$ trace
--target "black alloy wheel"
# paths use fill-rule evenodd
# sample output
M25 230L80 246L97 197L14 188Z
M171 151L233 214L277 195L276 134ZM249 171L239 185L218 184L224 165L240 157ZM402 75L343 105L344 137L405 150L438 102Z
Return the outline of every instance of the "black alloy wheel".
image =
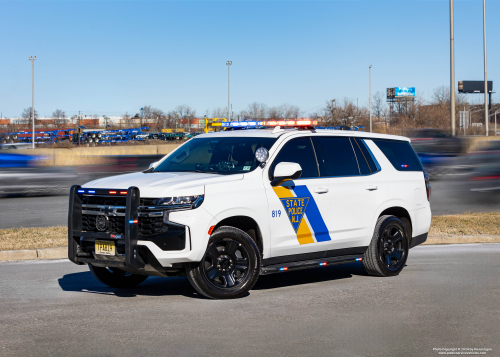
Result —
M398 217L388 215L379 217L374 232L372 239L364 255L363 264L368 274L376 276L394 276L399 274L405 266L408 256L409 244L409 240L407 236L408 229ZM408 225L411 223L408 220Z
M386 226L381 235L379 245L379 256L386 268L392 271L396 271L400 268L402 263L406 260L406 253L404 249L404 241L407 241L403 231L399 225L393 223Z
M234 287L242 283L248 275L249 265L249 254L246 248L242 244L235 240L230 238L225 238L217 242L212 243L208 248L202 263L203 267L203 274L209 283L219 288L229 288Z
M188 279L197 292L207 297L217 299L225 299L242 297L253 287L259 276L261 264L261 255L255 241L245 232L237 228L227 226L223 226L214 231L210 237L205 255L199 263L192 264L186 268Z

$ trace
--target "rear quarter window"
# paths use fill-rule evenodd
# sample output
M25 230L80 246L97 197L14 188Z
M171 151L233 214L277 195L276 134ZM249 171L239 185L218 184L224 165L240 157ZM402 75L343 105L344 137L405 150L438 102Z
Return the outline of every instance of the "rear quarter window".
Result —
M396 170L401 171L424 171L420 161L418 157L411 146L409 142L404 141L382 140L372 140L384 154L391 163Z

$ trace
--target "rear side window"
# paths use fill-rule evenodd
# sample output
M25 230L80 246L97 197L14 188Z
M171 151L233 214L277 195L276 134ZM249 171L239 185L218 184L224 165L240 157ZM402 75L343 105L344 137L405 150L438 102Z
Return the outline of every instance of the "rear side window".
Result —
M361 151L363 156L366 161L371 172L375 172L380 171L380 167L379 167L378 163L376 163L372 153L371 152L367 147L365 142L361 139L357 138L353 138L352 140L357 143L357 144Z
M277 164L281 162L291 162L300 164L302 171L300 178L318 178L319 176L317 163L310 137L305 137L303 138L293 139L285 144L285 145L278 154L270 169L270 173L274 173L274 170Z
M381 140L373 140L373 141L385 155L397 171L423 171L420 161L411 146L409 142L403 141Z
M360 172L352 144L349 138L341 137L320 137L318 139L321 152L324 162L323 161L321 176L327 176L331 177L340 176L356 176L360 175Z
M356 156L359 167L360 174L363 175L367 175L371 173L371 171L368 165L367 161L364 156L355 140L356 139L351 138L351 142Z

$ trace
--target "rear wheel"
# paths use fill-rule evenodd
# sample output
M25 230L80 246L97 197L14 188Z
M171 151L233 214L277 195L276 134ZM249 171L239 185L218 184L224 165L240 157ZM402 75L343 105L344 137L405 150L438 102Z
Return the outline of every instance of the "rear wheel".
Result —
M95 278L105 285L115 288L131 288L136 286L145 281L149 277L146 275L139 275L130 273L115 267L96 267L89 264L90 271L91 271Z
M377 222L372 240L365 254L363 264L368 274L376 276L393 276L397 275L401 272L405 265L408 255L409 244L407 236L407 229L398 217L385 215L379 218Z
M209 298L220 299L238 298L244 295L253 287L257 280L259 275L261 264L260 254L257 246L250 236L241 230L233 227L221 227L214 232L210 238L206 252L201 262L190 266L187 270L187 275L190 282L195 289L201 294Z

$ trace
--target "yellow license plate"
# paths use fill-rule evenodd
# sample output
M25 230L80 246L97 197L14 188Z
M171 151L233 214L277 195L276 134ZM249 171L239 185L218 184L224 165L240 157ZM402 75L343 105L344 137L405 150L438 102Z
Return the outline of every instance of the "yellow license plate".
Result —
M95 254L106 255L115 255L115 243L112 241L100 241L96 240L95 243Z

